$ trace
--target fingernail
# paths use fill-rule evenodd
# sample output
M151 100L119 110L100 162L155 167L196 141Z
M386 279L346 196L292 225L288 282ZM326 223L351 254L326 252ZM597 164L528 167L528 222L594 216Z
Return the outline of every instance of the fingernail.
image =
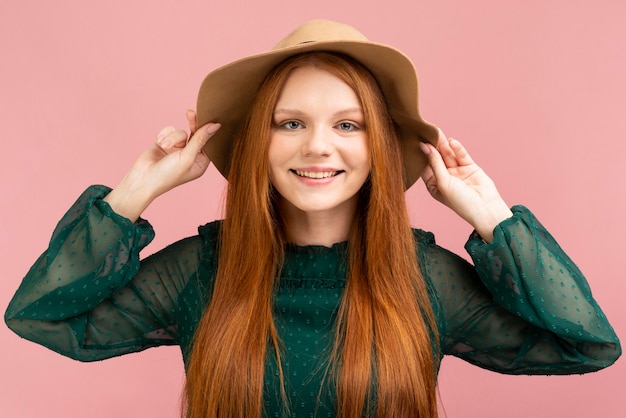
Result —
M420 142L419 145L423 153L428 156L431 152L430 147L426 144L422 142Z
M209 125L206 129L206 132L210 135L214 134L221 126L221 124L217 123Z

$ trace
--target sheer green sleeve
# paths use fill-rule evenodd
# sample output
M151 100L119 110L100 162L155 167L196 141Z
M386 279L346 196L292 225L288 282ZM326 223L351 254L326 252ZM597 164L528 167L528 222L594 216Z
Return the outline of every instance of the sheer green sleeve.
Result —
M488 245L475 232L465 246L474 261L474 266L431 242L422 246L426 276L431 280L437 294L442 348L444 354L451 354L484 368L503 373L518 374L566 374L590 372L609 366L621 355L621 348L618 338L595 300L583 275L548 232L526 208L517 205L513 210L514 216L502 222L494 231L494 240Z
M92 186L83 193L61 220L54 232L48 248L30 269L10 303L5 314L5 321L12 330L22 337L41 344L68 357L83 361L92 361L137 351L158 345L177 344L176 308L177 299L189 278L196 274L201 252L201 241L199 237L185 239L140 262L139 253L152 239L154 234L150 225L142 219L134 223L114 213L108 204L101 199L111 190L103 186Z

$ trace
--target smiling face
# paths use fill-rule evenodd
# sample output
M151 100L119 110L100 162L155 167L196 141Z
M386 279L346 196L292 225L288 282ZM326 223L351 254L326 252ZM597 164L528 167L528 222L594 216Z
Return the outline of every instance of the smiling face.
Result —
M359 191L368 177L370 170L370 157L363 110L359 99L350 86L337 77L326 71L305 65L292 71L286 81L274 109L268 154L271 183L280 195L279 204L288 215L294 211L310 214L323 214L344 219L354 216Z

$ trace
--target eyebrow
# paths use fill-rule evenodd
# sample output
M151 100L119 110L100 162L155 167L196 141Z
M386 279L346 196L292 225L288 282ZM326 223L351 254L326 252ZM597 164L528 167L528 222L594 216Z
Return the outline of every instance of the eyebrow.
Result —
M307 115L300 110L296 109L283 108L279 108L274 110L273 114L274 116L278 115L285 114L300 116ZM364 113L362 109L358 107L350 108L340 110L336 112L331 116L338 117L349 114L358 113L361 115Z

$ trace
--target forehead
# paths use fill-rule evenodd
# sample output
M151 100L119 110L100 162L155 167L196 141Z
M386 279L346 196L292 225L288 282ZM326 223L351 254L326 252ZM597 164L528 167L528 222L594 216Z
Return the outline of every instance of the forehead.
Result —
M311 66L297 67L289 73L279 95L276 108L288 107L292 106L323 105L333 107L347 106L361 108L361 102L355 91L346 83L341 79L335 75L325 70Z

